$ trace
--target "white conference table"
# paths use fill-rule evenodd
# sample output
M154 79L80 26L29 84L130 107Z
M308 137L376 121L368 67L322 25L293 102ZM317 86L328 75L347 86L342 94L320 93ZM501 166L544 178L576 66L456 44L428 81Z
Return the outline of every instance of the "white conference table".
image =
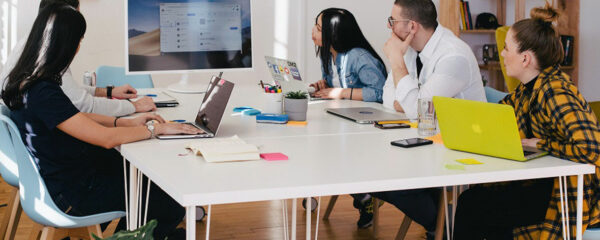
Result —
M415 129L381 130L369 125L361 125L327 114L323 109L328 106L373 106L381 109L381 105L352 101L327 101L310 104L307 127L256 124L253 117L232 115L232 108L238 106L260 107L260 98L249 100L239 99L234 93L217 137L229 137L237 134L249 143L256 144L262 152L281 152L289 156L289 160L278 162L257 161L222 163L208 163L196 156L182 154L188 152L183 148L187 142L200 140L172 140L168 141L152 140L122 145L120 150L124 158L131 163L129 186L134 186L139 176L136 171L141 172L186 208L187 239L195 239L195 206L209 205L210 218L210 205L219 204L299 198L369 192L450 186L565 176L578 176L578 232L581 232L583 175L596 172L594 166L574 163L549 156L526 162L517 162L450 150L438 144L409 149L390 146L390 141L418 136ZM195 116L202 97L191 95L183 96L176 95L181 104L178 108L160 109L159 113L168 119L179 119L192 120ZM135 211L129 211L128 216L134 222L141 209L139 189L132 188L129 193L130 205ZM466 166L464 170L450 170L445 168L445 164L456 164L455 159L474 158L485 164L474 166ZM292 224L292 240L295 236L295 225ZM307 222L307 233L310 233L310 222Z

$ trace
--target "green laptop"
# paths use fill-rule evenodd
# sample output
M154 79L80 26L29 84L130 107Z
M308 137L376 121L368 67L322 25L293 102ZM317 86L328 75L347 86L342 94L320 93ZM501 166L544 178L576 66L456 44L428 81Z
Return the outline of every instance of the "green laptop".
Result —
M514 110L511 106L507 105L489 103L435 96L433 100L443 141L445 146L450 149L508 159L520 161L525 161L546 155L547 153L537 149L522 146Z

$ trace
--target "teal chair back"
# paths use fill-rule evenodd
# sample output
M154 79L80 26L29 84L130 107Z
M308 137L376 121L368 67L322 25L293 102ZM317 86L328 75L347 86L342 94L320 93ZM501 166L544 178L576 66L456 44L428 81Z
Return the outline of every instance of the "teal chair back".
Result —
M499 91L493 88L489 87L485 86L487 87L484 87L486 97L488 102L491 103L498 103L508 95L508 93Z
M10 110L4 105L0 104L0 118L7 120L0 123L0 174L5 181L10 185L18 188L18 172L17 161L12 142L12 137L9 131L8 120L10 120Z
M3 113L0 117L0 125L7 127L4 129L10 136L10 144L13 148L14 156L16 156L18 168L18 179L21 205L26 214L34 221L45 226L60 228L76 228L90 226L107 222L125 216L125 212L117 211L97 214L89 216L79 217L73 217L62 212L55 204L50 195L40 174L36 160L30 153L22 141L19 131L13 121L5 115L3 109Z
M154 88L151 76L149 75L126 75L124 67L104 66L99 66L96 71L96 87L105 87L110 85L117 86L128 84L135 88Z

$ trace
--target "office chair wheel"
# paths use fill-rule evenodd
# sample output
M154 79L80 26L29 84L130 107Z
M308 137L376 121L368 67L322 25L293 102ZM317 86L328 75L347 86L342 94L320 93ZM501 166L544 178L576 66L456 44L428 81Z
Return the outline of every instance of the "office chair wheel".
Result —
M311 198L311 212L313 212L317 209L318 205L318 202L316 198L312 197ZM302 204L303 207L306 211L306 199L303 199Z
M200 206L196 207L196 221L202 221L206 216L206 212L204 207Z

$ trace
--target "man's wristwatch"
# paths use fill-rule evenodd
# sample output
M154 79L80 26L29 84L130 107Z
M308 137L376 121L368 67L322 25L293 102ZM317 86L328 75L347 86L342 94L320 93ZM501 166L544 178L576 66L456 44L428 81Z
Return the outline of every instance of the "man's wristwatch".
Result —
M150 138L148 139L151 139L155 137L155 131L154 133L155 127L152 123L148 123L150 124L147 124L147 128L148 130L151 134Z
M107 91L107 97L108 99L112 99L112 91L114 87L113 85L110 85L106 87Z

